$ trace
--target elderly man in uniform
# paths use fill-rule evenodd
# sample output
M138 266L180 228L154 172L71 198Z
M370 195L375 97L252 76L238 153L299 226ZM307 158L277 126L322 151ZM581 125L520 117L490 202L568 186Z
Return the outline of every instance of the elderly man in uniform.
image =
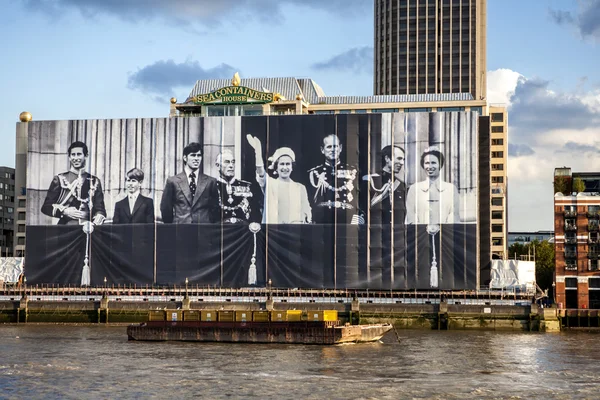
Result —
M62 225L79 224L86 221L90 221L98 225L104 222L106 215L102 186L98 178L85 171L88 154L88 148L86 144L76 140L68 148L69 161L71 166L69 171L56 175L52 181L41 209L42 213L58 219L57 224Z
M389 145L383 148L381 152L382 170L378 173L366 176L362 179L369 181L369 203L370 207L369 218L370 230L371 258L369 263L371 270L371 279L379 277L378 270L381 269L382 287L389 287L399 289L405 288L406 282L405 262L404 258L405 240L404 228L406 213L406 187L403 168L405 160L405 153L401 147Z
M340 157L342 150L342 145L337 135L332 134L325 137L320 149L325 158L324 163L309 170L309 179L313 189L313 222L329 224L333 223L360 224L364 223L364 218L358 208L357 183L358 171L356 167L341 162Z
M406 185L403 180L404 176L402 169L404 165L405 156L404 151L401 147L388 145L382 149L382 162L383 168L379 174L369 175L371 197L370 195L370 211L372 217L377 217L377 223L388 224L392 223L392 217L395 225L403 225L406 217Z
M225 150L218 155L215 164L219 170L218 184L217 187L219 194L219 205L221 209L223 223L259 222L261 217L257 215L256 207L254 207L253 194L251 190L251 183L246 181L235 178L235 165L236 161L233 153L229 150Z

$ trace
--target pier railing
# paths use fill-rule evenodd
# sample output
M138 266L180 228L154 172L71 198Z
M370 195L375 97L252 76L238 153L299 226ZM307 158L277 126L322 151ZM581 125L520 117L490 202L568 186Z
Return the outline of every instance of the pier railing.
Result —
M355 299L362 303L438 303L443 299L451 304L485 304L500 300L525 303L532 301L534 294L515 290L507 290L489 289L452 291L444 290L429 291L423 290L378 290L334 289L274 288L269 287L229 288L205 286L177 285L166 287L127 285L108 285L104 287L88 287L45 285L26 286L22 285L17 287L8 287L0 288L0 300L11 300L16 301L25 296L31 301L97 301L103 297L107 297L112 301L180 301L186 296L192 301L237 302L259 302L271 298L275 301L288 302L349 302Z

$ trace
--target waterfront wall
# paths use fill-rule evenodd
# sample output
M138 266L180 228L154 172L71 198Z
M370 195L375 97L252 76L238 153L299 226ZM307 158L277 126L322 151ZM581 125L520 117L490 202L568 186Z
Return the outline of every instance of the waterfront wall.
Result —
M254 311L275 309L282 310L294 309L301 310L337 310L341 321L354 324L388 322L398 329L466 330L471 329L524 331L551 331L560 330L555 309L538 309L535 304L523 305L490 305L448 304L445 300L435 304L381 304L361 303L357 300L333 303L301 302L274 302L271 298L265 301L239 302L205 301L191 301L186 296L180 301L118 301L111 301L105 296L98 301L94 299L86 301L30 301L26 296L19 300L0 301L0 323L134 323L146 321L149 310L164 309L248 310Z

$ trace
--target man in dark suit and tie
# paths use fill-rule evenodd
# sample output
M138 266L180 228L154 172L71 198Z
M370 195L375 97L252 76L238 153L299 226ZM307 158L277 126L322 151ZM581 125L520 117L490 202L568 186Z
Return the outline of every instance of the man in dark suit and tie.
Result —
M219 193L216 180L198 171L202 160L202 146L194 141L186 146L183 153L184 171L167 179L160 206L163 223L170 223L187 224L194 223L216 223L220 221Z
M140 194L141 185L144 179L144 172L137 168L132 168L126 175L126 188L127 196L115 204L113 220L113 224L129 224L154 223L154 206L153 199L144 196Z

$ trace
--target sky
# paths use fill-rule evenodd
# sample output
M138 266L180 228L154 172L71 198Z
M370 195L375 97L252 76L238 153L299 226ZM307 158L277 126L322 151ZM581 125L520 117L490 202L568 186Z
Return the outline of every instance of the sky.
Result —
M174 96L183 102L198 79L229 78L237 71L243 77L310 77L322 87L327 95L371 95L373 91L373 0L0 0L0 165L15 166L15 125L22 110L31 112L34 120L159 117L168 116L170 97ZM600 0L487 0L487 62L489 103L504 103L509 109L508 231L553 230L553 173L556 166L568 166L577 172L600 171Z

